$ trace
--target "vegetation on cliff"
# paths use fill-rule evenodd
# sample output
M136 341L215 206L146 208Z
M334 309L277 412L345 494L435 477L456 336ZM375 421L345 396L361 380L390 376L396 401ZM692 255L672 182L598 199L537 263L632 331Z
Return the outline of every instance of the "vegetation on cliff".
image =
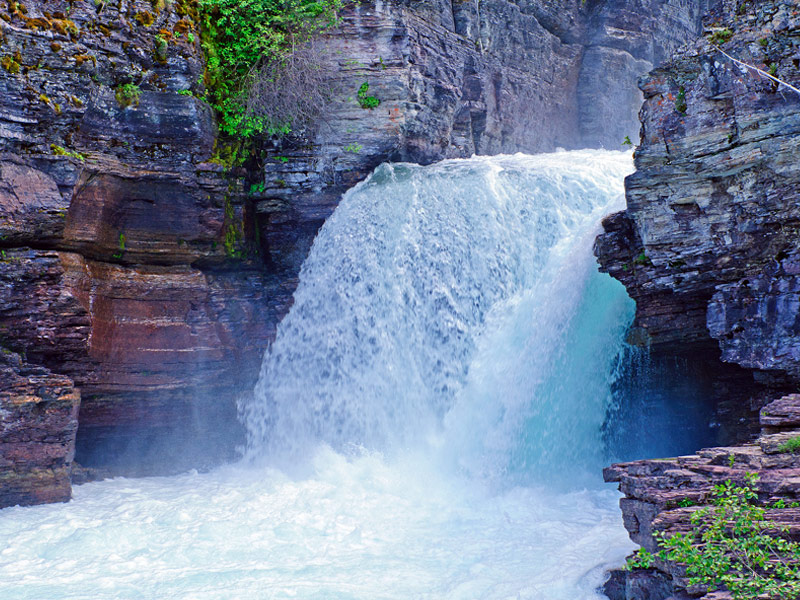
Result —
M715 485L712 492L712 505L695 510L690 516L691 528L688 532L668 535L661 531L654 534L661 550L655 555L642 548L628 563L629 568L651 568L656 560L677 562L685 566L689 585L728 590L735 600L746 600L755 598L794 599L800 594L800 543L780 536L789 530L767 519L767 509L758 505L757 474L747 474L743 485L734 484L731 480ZM785 502L781 499L774 508L786 508Z
M240 138L250 138L261 133L283 134L304 129L323 107L326 95L324 87L325 69L313 43L313 37L337 22L337 13L345 0L200 0L201 23L203 31L203 46L207 56L206 84L210 102L220 115L220 128L226 134Z

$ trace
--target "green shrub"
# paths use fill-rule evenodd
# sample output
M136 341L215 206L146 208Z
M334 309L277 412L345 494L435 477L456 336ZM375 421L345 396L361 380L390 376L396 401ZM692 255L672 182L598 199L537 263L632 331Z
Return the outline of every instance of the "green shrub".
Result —
M729 28L725 28L714 32L709 36L709 41L713 44L718 46L723 44L729 41L733 36L733 32Z
M778 530L775 524L766 520L766 509L755 504L758 498L755 487L758 475L748 474L744 485L736 485L729 480L713 488L712 505L693 512L691 517L692 531L670 535L657 531L656 536L660 549L656 557L685 565L689 585L698 585L713 589L727 589L735 600L748 600L765 597L775 600L797 598L800 593L800 544L780 537L768 535L767 531L785 533L786 529ZM655 562L656 556L642 549L628 563L629 568L650 568Z
M359 105L364 109L373 109L380 105L380 100L374 96L368 95L369 89L369 82L364 82L359 88L357 95Z
M275 101L259 102L258 96L264 93L264 84L275 84L270 89L289 88L296 71L289 69L289 77L279 82L293 56L305 49L314 35L336 23L337 11L345 0L200 0L202 27L202 42L207 58L205 83L209 90L209 100L220 115L220 129L230 135L245 138L264 132L275 134L289 133L296 124L293 116L282 111L274 112ZM291 104L297 111L304 107L292 99ZM314 69L314 65L308 65L306 71Z
M791 438L779 445L778 450L779 452L792 453L797 453L800 449L800 435Z
M688 107L686 100L685 88L682 85L679 89L675 102L675 108L678 112L686 114Z
M120 107L125 108L132 105L138 106L141 92L140 88L136 85L132 83L127 83L117 86L115 93L115 97Z

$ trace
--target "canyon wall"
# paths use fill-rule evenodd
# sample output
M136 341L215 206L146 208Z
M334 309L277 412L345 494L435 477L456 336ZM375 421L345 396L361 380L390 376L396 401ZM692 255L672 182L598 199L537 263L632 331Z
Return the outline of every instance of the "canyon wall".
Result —
M334 63L339 96L324 109L316 129L303 139L261 140L271 150L264 166L231 167L204 96L204 61L195 2L27 0L0 7L0 345L7 354L5 393L0 395L4 423L37 425L8 427L0 438L0 466L5 483L0 490L0 506L69 498L69 471L77 482L109 473L144 474L207 466L232 457L242 435L236 420L236 399L253 388L263 352L289 306L300 266L318 229L344 192L386 159L428 163L447 157L604 145L618 148L626 135L635 140L635 117L640 97L634 80L684 41L697 37L705 2L680 0L479 0L374 0L355 3L343 12L341 24L319 40ZM380 104L371 110L360 107L356 94L365 82ZM82 468L71 465L74 452Z
M796 341L799 331L796 319L800 164L798 157L800 122L800 95L751 70L743 69L714 48L714 41L729 55L798 85L798 8L792 1L750 3L743 12L739 3L727 3L707 16L708 36L647 76L642 85L646 98L641 114L643 136L635 154L636 171L626 182L628 209L605 220L605 232L595 246L602 268L624 283L637 304L636 326L653 347L720 348L723 361L762 371L763 375L797 380L800 357Z
M752 66L800 88L800 8L795 1L725 2L711 6L705 20L705 36L643 79L642 137L635 154L636 172L626 180L627 210L607 218L595 249L602 268L624 283L637 305L634 338L657 354L678 355L739 376L740 386L721 390L720 398L756 411L784 391L796 391L800 375L800 270L800 94L757 71ZM742 484L746 473L759 473L758 500L768 506L783 498L787 506L798 499L797 459L780 445L798 434L796 413L800 399L792 394L761 409L762 436L743 445L709 449L688 457L616 465L605 472L608 480L620 483L623 518L633 540L652 552L656 547L653 531L686 532L690 513L712 500L712 486L728 480ZM687 584L685 571L672 562L657 560L653 569L614 573L606 589L612 600L665 600L703 596L708 590ZM768 517L789 528L789 536L796 539L796 509L771 510ZM703 597L730 598L721 592Z

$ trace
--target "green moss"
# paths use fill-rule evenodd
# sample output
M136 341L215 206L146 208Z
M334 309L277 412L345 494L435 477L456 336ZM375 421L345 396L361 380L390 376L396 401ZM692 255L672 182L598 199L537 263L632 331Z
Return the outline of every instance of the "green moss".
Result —
M778 449L779 452L790 453L797 453L800 449L800 435L791 438L786 441L779 446Z
M241 142L236 142L229 144L221 144L217 142L212 153L212 156L209 161L210 162L221 165L229 170L235 166L241 166L249 157L250 153Z
M55 144L51 144L50 147L54 155L61 156L66 156L74 158L81 161L81 162L85 161L86 157L85 155L76 151L69 150Z
M241 259L245 257L245 253L241 248L241 244L243 237L242 229L240 225L237 221L235 212L230 200L226 196L225 205L225 234L223 242L226 254L229 258L236 259Z
M151 12L147 11L138 11L133 17L136 22L140 25L144 27L150 27L154 22L154 17Z
M4 56L0 61L0 65L7 71L12 74L17 74L20 70L20 63L15 60L12 56Z
M117 86L115 93L115 97L121 108L126 108L132 105L138 106L140 98L141 90L137 85L131 83L127 83Z
M154 39L154 56L157 62L164 64L167 62L168 50L168 43L166 38L161 35L157 35Z

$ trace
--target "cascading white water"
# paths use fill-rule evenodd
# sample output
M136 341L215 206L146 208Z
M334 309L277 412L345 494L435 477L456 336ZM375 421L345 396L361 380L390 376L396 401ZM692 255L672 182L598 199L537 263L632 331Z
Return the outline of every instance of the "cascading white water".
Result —
M338 450L352 445L392 452L433 443L456 452L463 467L493 476L513 470L524 477L541 466L567 472L573 480L578 466L595 466L602 446L599 436L606 406L610 372L631 314L631 305L620 285L598 273L590 250L601 217L620 205L622 179L631 169L629 154L586 151L534 156L525 155L445 161L429 167L383 164L369 179L348 193L321 231L302 270L294 304L265 359L254 402L243 407L251 452L286 458L292 463L322 440Z
M596 272L590 246L602 216L622 206L622 179L632 168L629 154L582 151L529 157L523 155L448 161L431 166L384 165L347 195L321 231L302 270L294 305L265 359L255 402L241 407L249 430L248 461L210 473L130 481L122 479L79 486L70 505L0 510L0 598L123 598L484 599L587 600L597 598L605 567L618 565L630 547L616 506L617 494L598 483L603 448L601 434L615 362L633 308L621 285Z

